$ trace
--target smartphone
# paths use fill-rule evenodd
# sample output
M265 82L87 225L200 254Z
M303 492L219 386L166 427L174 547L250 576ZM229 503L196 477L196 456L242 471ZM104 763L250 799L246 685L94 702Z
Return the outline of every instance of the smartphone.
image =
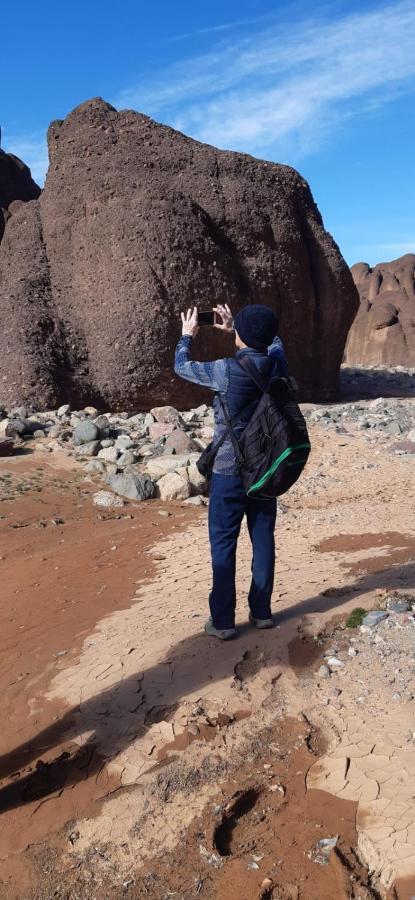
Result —
M198 324L206 326L213 326L215 322L215 315L212 309L205 311L198 311Z

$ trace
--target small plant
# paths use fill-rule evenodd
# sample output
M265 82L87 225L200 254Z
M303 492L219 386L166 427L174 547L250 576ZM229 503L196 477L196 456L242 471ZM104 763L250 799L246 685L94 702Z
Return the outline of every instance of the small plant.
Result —
M359 627L362 623L363 619L366 615L367 611L362 608L358 607L353 610L349 616L346 621L346 628L355 628Z

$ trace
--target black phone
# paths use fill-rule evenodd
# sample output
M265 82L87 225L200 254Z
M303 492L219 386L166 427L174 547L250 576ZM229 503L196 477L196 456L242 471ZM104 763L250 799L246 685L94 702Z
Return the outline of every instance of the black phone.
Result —
M198 311L198 325L213 326L215 322L215 315L212 309L205 311Z

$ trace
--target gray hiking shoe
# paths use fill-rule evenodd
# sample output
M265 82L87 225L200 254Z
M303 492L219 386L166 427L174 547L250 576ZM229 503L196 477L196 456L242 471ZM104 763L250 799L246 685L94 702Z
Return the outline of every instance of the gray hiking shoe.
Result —
M260 619L254 618L250 613L249 618L250 623L257 629L269 629L274 627L274 622L272 618Z
M219 639L224 641L232 639L237 636L237 632L236 628L224 629L218 629L214 627L210 616L208 620L205 624L204 629L207 634L215 637Z

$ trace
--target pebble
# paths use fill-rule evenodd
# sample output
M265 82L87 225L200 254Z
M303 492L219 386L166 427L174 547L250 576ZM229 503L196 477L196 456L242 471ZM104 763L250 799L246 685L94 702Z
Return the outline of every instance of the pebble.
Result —
M366 615L362 621L362 626L369 627L376 627L378 624L389 616L389 612L382 610L373 610Z
M318 675L322 678L329 678L330 676L330 672L329 668L325 665L321 665L318 671Z
M124 502L122 498L108 491L100 491L93 495L93 501L94 505L106 508L119 508L124 506Z
M327 659L327 665L331 668L337 669L338 668L342 668L344 667L344 663L336 657L332 656Z

